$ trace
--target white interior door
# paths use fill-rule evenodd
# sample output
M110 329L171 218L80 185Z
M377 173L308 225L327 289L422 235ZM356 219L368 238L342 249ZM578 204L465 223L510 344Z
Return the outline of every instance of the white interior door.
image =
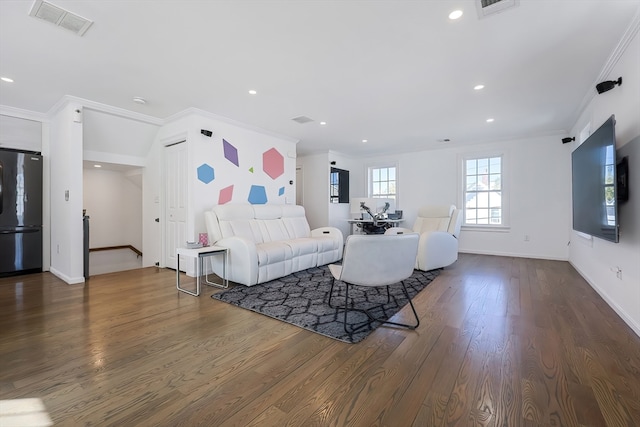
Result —
M296 169L296 205L303 205L304 200L303 199L303 190L304 184L303 179L304 179L302 166L297 166Z
M165 266L169 268L175 269L177 264L176 259L176 248L185 245L186 239L187 181L187 145L185 140L165 147L164 159L165 203L165 236L164 243Z

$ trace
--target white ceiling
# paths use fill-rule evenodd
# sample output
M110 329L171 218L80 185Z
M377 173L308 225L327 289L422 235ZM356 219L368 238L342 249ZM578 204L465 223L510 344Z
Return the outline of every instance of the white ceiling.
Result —
M473 0L389 1L240 1L74 1L52 0L54 4L95 22L83 37L28 15L33 2L0 0L0 75L13 78L15 83L0 82L0 105L45 113L66 94L164 119L191 106L300 140L298 154L330 150L357 155L393 150L412 150L442 146L437 140L449 138L454 145L565 132L572 126L586 98L595 94L594 88L610 56L640 9L640 0L521 0L519 6L479 20ZM451 22L446 16L456 7L465 11L461 19ZM290 119L303 115L315 120L302 126ZM146 106L133 103L134 95L148 99ZM472 90L478 82L487 85L481 92ZM248 95L249 88L257 90L257 95Z

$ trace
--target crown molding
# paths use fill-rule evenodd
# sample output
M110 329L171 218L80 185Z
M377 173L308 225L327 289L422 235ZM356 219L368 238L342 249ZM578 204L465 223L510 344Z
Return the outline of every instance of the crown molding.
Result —
M76 103L81 105L85 108L100 112L157 126L161 126L165 124L165 120L155 117L135 112L121 108L112 106L89 100L69 95L64 95L47 113L47 117L51 117L57 113L63 108L70 103Z
M207 111L192 107L190 107L165 119L165 123L172 122L192 115L196 115L230 124L244 129L271 136L276 138L285 140L297 144L300 140L295 138L264 129L256 126L247 124L227 117L218 115Z
M8 116L30 120L42 122L49 122L49 118L47 114L43 113L35 112L14 107L2 105L0 105L0 115Z
M605 63L596 79L591 85L588 91L585 95L571 122L575 124L590 103L596 95L596 91L595 86L599 83L608 79L613 69L618 63L626 51L629 45L637 34L640 29L640 7L639 5L631 22L618 43Z

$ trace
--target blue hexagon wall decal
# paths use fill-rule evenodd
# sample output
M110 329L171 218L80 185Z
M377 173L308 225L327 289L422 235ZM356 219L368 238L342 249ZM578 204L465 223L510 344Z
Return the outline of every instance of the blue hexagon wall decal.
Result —
M205 163L206 164L203 164L197 168L197 173L198 179L206 184L210 183L211 182L215 179L214 169L212 167Z
M285 191L285 187L280 187L278 193L279 197L280 196L284 195Z
M267 204L267 197L265 187L257 185L252 185L250 190L248 199L249 203L254 204Z

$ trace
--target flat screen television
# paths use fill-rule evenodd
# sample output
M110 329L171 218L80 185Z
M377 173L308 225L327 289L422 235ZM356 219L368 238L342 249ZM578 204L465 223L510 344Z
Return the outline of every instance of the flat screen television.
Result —
M613 115L572 152L572 186L573 230L616 243L619 241L619 228L617 206L616 154L615 131L615 116Z

